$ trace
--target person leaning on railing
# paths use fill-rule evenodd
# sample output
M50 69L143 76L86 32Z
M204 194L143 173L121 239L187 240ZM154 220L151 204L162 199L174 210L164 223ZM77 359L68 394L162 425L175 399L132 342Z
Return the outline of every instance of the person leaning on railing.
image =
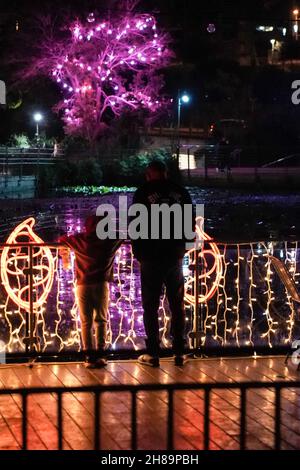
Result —
M81 324L82 348L85 354L85 366L89 368L104 367L107 363L105 355L109 299L109 283L112 279L114 258L117 250L122 243L118 240L102 240L97 237L96 228L100 218L95 216L91 216L87 218L85 225L85 232L70 236L64 235L57 241L63 246L60 251L63 261L63 266L68 269L70 268L69 259L69 249L75 253L76 282L76 297L79 309ZM95 346L93 339L93 322L95 329Z
M141 275L142 299L144 312L143 316L146 335L146 354L139 356L139 363L155 367L159 367L159 357L160 347L158 310L163 284L166 288L166 292L172 316L171 321L171 328L173 339L173 351L175 355L175 364L180 367L185 363L187 358L184 354L185 340L184 336L185 322L184 293L184 280L182 268L182 264L186 249L186 240L182 233L182 238L177 239L174 235L175 228L170 221L170 239L164 239L161 235L157 238L141 239L132 240L133 252L135 256L140 263ZM151 215L151 205L166 205L170 207L179 204L183 210L180 224L184 225L184 212L187 206L193 209L191 197L185 188L173 182L168 178L167 169L164 163L160 161L152 161L146 169L146 183L138 189L134 195L133 204L143 204ZM154 222L151 217L148 221L149 233L152 233ZM191 222L190 232L194 231L195 221L194 213Z

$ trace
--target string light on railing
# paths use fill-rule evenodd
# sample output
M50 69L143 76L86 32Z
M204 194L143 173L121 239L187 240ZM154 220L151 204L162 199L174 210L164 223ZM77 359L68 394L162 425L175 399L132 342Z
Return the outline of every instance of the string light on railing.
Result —
M203 321L205 343L211 339L218 345L248 345L265 344L270 346L281 338L286 343L291 343L296 332L296 312L293 301L288 293L281 297L285 309L284 321L275 317L277 311L274 302L278 303L278 285L270 262L269 253L270 245L260 243L261 254L257 256L257 243L246 245L218 245L218 261L221 273L218 284L214 286L214 295L202 302L201 313ZM34 333L39 337L42 350L63 350L80 348L80 321L74 293L74 256L72 256L70 273L64 270L56 248L51 250L53 261L54 279L49 301L35 307L36 317ZM116 258L115 273L116 282L111 287L110 321L107 342L114 350L123 347L138 349L143 346L143 337L141 295L137 268L129 245L122 245ZM25 311L19 304L12 308L12 299L8 295L1 300L0 311L6 325L7 351L24 350ZM202 300L210 293L216 278L216 272L210 272L216 252L210 247L204 247L211 260L205 264L206 256L198 257L205 267L207 276L201 278L201 288ZM299 277L299 269L298 244L286 244L284 248L278 248L273 242L272 252L277 252L280 259L280 250L284 251L286 264L294 278ZM169 308L164 296L161 300L160 313L160 326L163 346L170 347L170 317ZM183 267L187 283L187 295L193 296L192 281L195 272L188 269L194 261L194 252L189 252L190 262L186 259ZM194 304L190 302L192 297L186 297L186 320L187 331L192 329ZM26 275L16 277L16 283L11 285L11 290L16 296L25 287ZM16 257L11 257L8 264L9 273L15 272L20 259ZM36 284L41 283L44 277L41 270L33 277ZM37 297L41 292L42 286L38 285L33 293ZM23 262L28 265L28 253L25 249ZM49 260L42 257L43 262L47 265ZM213 241L209 239L205 241L209 246ZM40 248L35 252L41 256L42 252ZM76 225L74 231L82 229ZM233 284L231 279L239 281ZM48 314L50 308L51 320Z

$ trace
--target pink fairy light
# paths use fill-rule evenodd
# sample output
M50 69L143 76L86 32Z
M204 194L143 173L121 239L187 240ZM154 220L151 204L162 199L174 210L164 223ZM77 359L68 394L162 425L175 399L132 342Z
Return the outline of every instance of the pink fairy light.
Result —
M73 28L73 33L76 39L80 38L81 29L80 29L79 25L76 25L74 29Z

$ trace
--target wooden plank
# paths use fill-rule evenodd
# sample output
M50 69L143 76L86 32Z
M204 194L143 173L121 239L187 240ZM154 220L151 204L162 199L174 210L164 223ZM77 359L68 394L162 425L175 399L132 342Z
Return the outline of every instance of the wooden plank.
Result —
M251 392L247 392L247 399L248 403L247 410L247 428L252 437L251 440L253 443L253 439L261 441L265 446L270 447L273 442L273 426L269 424L269 429L271 426L271 431L266 427L261 427L261 421L265 420L265 424L268 424L269 416L264 411L265 407L260 404L264 396L261 396L258 406L261 406L263 413L259 414L257 409L251 405ZM251 381L251 376L246 377L239 371L231 371L228 365L227 359L215 365L218 373L218 377L222 380L222 373L224 377L228 377L237 382L244 381ZM239 410L240 398L238 390L219 391L215 390L215 395L219 396L223 402L227 400L229 407L234 406L238 412L237 420L239 417ZM227 410L223 407L223 412L229 411ZM243 362L243 368L246 366ZM202 364L201 367L205 367ZM272 411L273 409L273 403L272 406Z
M0 413L9 427L15 439L20 447L22 446L22 406L20 397L16 395L0 396ZM28 419L28 449L35 450L44 450L47 448L42 438L37 432L30 419ZM15 373L15 367L6 367L1 369L1 381L5 389L6 388L10 388L10 383L14 383L13 388L22 388L23 384ZM28 417L30 418L31 404L29 399L28 404Z
M285 389L282 392L281 408L282 428L283 439L286 440L296 448L299 448L300 443L299 438L300 431L299 426L300 413L299 390L295 389L299 393L293 393L295 390ZM264 374L269 377L271 381L276 380L281 380L290 379L290 374L288 369L284 364L284 358L277 358L257 361L256 367ZM278 367L278 371L273 370L274 367ZM292 379L298 379L297 374Z
M211 408L211 421L229 436L236 436L235 442L239 441L239 427L237 427L237 423L239 423L239 403L234 406L230 399L226 399L226 396L233 393L228 390L224 390L220 391L216 391L212 393ZM224 382L228 381L232 382L233 378L224 374L218 370L218 365L220 368L223 360L193 360L185 365L181 372L181 373L186 375L188 381L215 382L221 381ZM260 442L254 435L250 438L252 443L256 442L256 448L262 448L262 443L264 447L268 447L266 442ZM218 401L217 397L221 396L221 401ZM226 421L224 421L224 414L226 417ZM232 445L236 445L234 441ZM226 408L226 401L227 403L227 411ZM223 428L224 422L226 424ZM178 371L176 375L178 376Z
M197 449L202 448L204 442L201 442L201 437L203 441L203 411L201 414L201 407L203 410L203 399L198 397L198 402L197 407L193 409L191 408L188 400L182 398L178 401L181 406L182 410L179 408L176 409L177 413L175 415L177 419L175 426L176 429L182 429L182 431L190 442L195 442L193 435L194 431L191 429L195 428L198 436L196 446ZM169 361L161 361L161 369L168 375L168 379L164 379L166 383L171 382L189 383L195 381L185 375L182 368L175 367L173 363ZM218 449L220 448L217 442L213 438L211 441L211 448ZM157 375L157 369L147 368L147 372L151 371L150 373L155 375L155 379ZM217 427L215 430L212 426L214 433L214 437L223 431ZM237 443L232 443L227 442L227 446L232 444L233 448L237 448ZM178 397L179 393L184 396L190 392L175 392ZM184 420L181 427L178 421L179 417ZM197 396L197 393L191 392L192 395ZM187 433L187 428L190 429L190 434ZM225 440L227 441L227 435Z
M230 449L234 450L239 448L239 442L237 438L238 430L234 422L229 435L228 431L228 424L224 430L223 426L224 416L220 411L216 409L212 399L211 404L210 427L211 431L210 442L210 449L214 443L215 444L223 449ZM188 363L182 368L175 367L172 363L166 364L162 366L167 373L172 376L175 381L179 380L186 383L195 382L215 382L210 378L197 367L198 361L196 360ZM203 429L203 420L204 408L202 392L196 392L192 391L184 400L186 405L191 407L190 413L190 422L194 423L194 413L199 411L202 419L197 421L201 423L201 429ZM214 366L211 370L214 375ZM195 400L190 399L194 396Z
M102 411L104 416L105 410L103 406L107 405L111 412L112 402L111 395L115 395L114 413L118 416L118 420L115 422L110 421L109 430L109 435L111 439L110 444L118 448L128 448L130 444L130 431L124 420L130 421L128 399L126 404L124 400L124 395L130 395L118 393L119 394L104 394L102 398ZM91 442L93 441L93 435L94 427L93 427L91 394L85 394L79 393L72 395L73 399L77 401L77 406L74 400L72 403L70 395L68 398L68 404L71 408L72 416L85 433ZM95 378L101 383L109 384L110 383L120 383L110 372L110 368L118 376L118 368L115 364L111 364L105 369L89 371L87 372ZM65 366L64 370L59 369L55 371L57 375L65 386L80 385L81 383L73 369L72 372L69 366ZM85 412L79 412L78 405L85 409ZM85 376L85 371L80 372L81 377ZM78 367L84 368L82 363ZM75 415L76 408L79 413ZM84 415L90 419L84 419ZM106 430L108 430L108 426L106 422ZM120 371L123 376L124 374Z
M122 427L124 424L119 414L120 412L124 414L124 408L127 410L124 405L124 398L120 399L119 394L104 394L101 398L101 414L100 418L101 440L101 448L104 450L120 450L122 448L115 439L111 431L114 426ZM116 379L105 369L93 370L87 370L80 362L75 364L69 364L67 367L69 372L78 378L83 386L88 385L111 384L116 383ZM85 408L94 421L94 394L76 394L76 397ZM116 412L111 413L111 409ZM124 440L119 439L124 443ZM127 442L129 445L129 438Z
M0 387L47 386L72 386L121 383L125 384L211 382L240 382L252 380L272 383L275 380L297 380L299 376L296 371L285 367L282 359L267 358L261 359L244 358L237 360L231 359L195 360L181 368L177 367L170 360L162 360L160 369L150 368L132 361L112 362L104 370L87 370L80 364L70 363L66 364L34 365L31 370L26 366L14 366L7 372L6 368L0 368ZM239 390L214 390L211 395L211 448L235 449L239 448L239 409L240 397ZM130 449L131 413L130 393L121 393L104 393L101 402L101 424L102 448L111 450L116 449ZM66 395L63 400L64 430L65 441L64 448L89 449L93 447L94 419L94 394L78 393ZM176 435L175 440L176 449L191 450L203 448L203 392L187 391L175 392L174 399L175 411L174 415ZM139 449L157 450L166 448L167 407L167 392L140 392L138 398L138 421ZM273 443L274 392L268 390L252 390L247 393L247 449L269 449ZM57 443L56 434L56 397L49 394L30 397L28 404L30 448L56 448ZM282 406L282 449L300 448L300 433L298 424L300 415L299 390L289 389L283 393ZM15 395L0 402L0 431L4 448L20 448L21 407L19 398Z
M93 423L91 417L87 412L83 405L77 399L76 394L67 393L63 395L63 426L65 438L73 450L91 450L93 447L93 431L94 433ZM68 366L64 364L48 364L47 367L48 371L54 375L59 381L61 385L65 387L80 386L81 382L68 370Z
M158 392L147 393L143 392L139 394L139 401L143 406L139 405L139 411L138 415L140 420L147 429L154 428L154 437L159 436L159 445L166 449L167 410L168 412L167 401L167 394L163 392ZM139 384L160 383L173 383L173 380L162 370L158 368L150 368L131 361L130 362L122 361L120 365L124 371L128 373L137 380ZM185 444L187 449L199 449L203 442L203 432L200 432L195 428L197 432L195 438L189 440L185 429L189 423L185 418L183 414L179 412L175 401L175 427L176 431L175 436L175 449L181 450ZM153 413L155 413L157 406L160 410L159 414L160 418L158 426L153 423ZM140 448L144 448L143 437L139 440ZM155 448L155 440L151 439L151 445Z
M147 396L145 401L145 392L138 393L137 412L138 444L138 448L141 450L162 450L166 449L166 425L163 424L165 417L164 403L160 398L160 393L154 392L146 393ZM125 367L123 361L121 361L117 364L112 362L110 371L115 378L120 383L133 384L146 383L143 381L141 382L137 377L141 377L143 374L143 370L136 369L136 364L132 363L129 369ZM136 370L136 374L131 374L131 370L132 366ZM152 416L159 416L159 421L154 421ZM144 376L144 381L147 377L149 382L149 376ZM128 406L130 412L130 406L129 401ZM127 425L131 426L130 421Z
M12 433L12 431L6 421L1 416L0 419L0 449L1 451L6 450L20 450L20 446Z
M272 433L274 430L274 401L275 397L274 392L272 389L261 390L257 389L248 391L247 395L248 405L248 412L249 416L253 416L258 423L263 425L264 429L269 429ZM278 378L271 374L272 378L270 379L261 368L258 360L244 359L242 361L226 359L224 371L225 374L235 378L237 371L239 382L241 377L245 380L255 380L263 382L271 382L274 380L278 380ZM288 445L298 448L299 443L298 436L293 434L287 427L283 418L281 428L283 441L285 440ZM253 430L257 429L257 425L252 421ZM265 441L267 442L268 438L266 435ZM239 397L237 397L237 402L239 402ZM234 392L238 394L238 391ZM260 438L262 435L260 432Z
M57 398L50 394L36 394L29 397L28 406L28 422L34 427L38 434L43 440L48 450L56 450L58 446L57 427ZM41 379L41 374L45 373L48 379L48 382L47 386L59 386L60 384L51 378L49 373L47 373L45 366L38 364L32 367L24 366L15 367L14 370L16 376L22 385L22 387L42 387L45 385ZM64 450L72 449L65 440L64 443Z

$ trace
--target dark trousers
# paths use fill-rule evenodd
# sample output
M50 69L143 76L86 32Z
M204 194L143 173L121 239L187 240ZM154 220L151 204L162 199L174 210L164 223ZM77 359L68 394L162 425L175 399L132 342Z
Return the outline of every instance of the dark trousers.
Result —
M153 356L158 356L159 352L159 326L158 311L163 284L166 286L166 292L172 316L171 325L171 332L173 339L173 350L176 355L183 354L184 348L184 334L185 320L184 297L184 279L182 269L182 260L168 261L145 261L141 261L141 276L142 298L144 313L144 325L147 338L146 339L147 352Z

